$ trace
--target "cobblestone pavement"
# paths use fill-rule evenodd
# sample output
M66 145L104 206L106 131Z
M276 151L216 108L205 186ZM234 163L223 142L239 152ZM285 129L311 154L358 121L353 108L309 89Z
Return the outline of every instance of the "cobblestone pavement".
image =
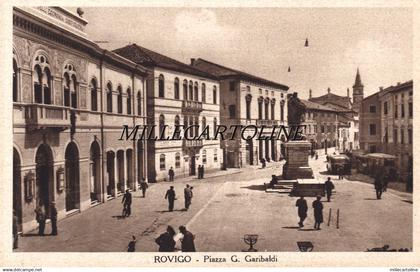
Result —
M122 207L119 198L97 206L77 215L65 219L59 222L60 235L41 237L31 235L20 239L19 251L125 251L132 234L138 237L136 251L156 251L157 247L154 240L169 224L176 228L181 225L186 225L196 236L196 246L199 251L241 251L247 247L243 241L243 234L254 233L260 235L256 247L260 251L297 251L296 241L311 241L314 245L314 251L363 251L371 247L379 247L389 243L391 248L412 247L412 205L402 196L388 192L384 194L382 200L376 200L372 185L346 180L338 181L335 176L331 176L336 186L336 193L330 203L324 201L324 223L319 231L313 231L313 217L312 208L309 209L304 229L298 230L297 225L298 219L295 204L296 199L283 194L265 192L262 183L269 181L271 174L280 174L282 163L270 163L267 169L245 168L239 173L208 178L203 181L193 180L176 181L174 185L178 196L173 213L167 212L167 202L162 198L170 183L160 183L151 185L145 199L140 198L140 192L135 192L131 217L124 219L119 218ZM189 212L181 211L183 204L183 189L188 181L194 188L194 199ZM325 155L316 160L310 159L310 164L318 178L325 179ZM330 207L332 212L330 226L327 226ZM337 209L340 209L339 228L337 228ZM314 198L307 198L309 207Z

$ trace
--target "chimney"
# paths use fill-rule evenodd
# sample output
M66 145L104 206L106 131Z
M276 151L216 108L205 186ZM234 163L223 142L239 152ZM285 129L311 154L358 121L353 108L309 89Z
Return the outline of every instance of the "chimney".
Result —
M330 87L328 87L327 92L329 95L331 91L330 88Z
M350 91L348 87L347 90L347 97L350 97Z
M383 86L379 87L380 91L383 91L385 89L382 87Z
M297 92L294 92L293 94L293 98L297 98L298 96Z
M401 85L400 84L400 82L397 82L397 86Z
M309 99L312 98L312 91L313 90L309 89Z
M191 61L190 65L191 63L191 66L193 66L195 62L195 58L191 58L190 61Z

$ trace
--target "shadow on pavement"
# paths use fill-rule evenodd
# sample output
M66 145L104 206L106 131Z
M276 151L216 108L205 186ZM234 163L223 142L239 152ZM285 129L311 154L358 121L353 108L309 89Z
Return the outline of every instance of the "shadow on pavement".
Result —
M167 210L159 211L155 211L158 213L164 213L171 212L184 211L188 211L185 209L175 209L172 211Z
M295 226L288 226L284 227L281 228L285 229L298 229L301 227Z
M316 229L299 229L299 231L319 231Z
M372 198L364 198L364 200L378 200L380 199Z
M115 215L111 217L113 218L117 218L119 220L124 219L127 217L120 215Z
M244 187L239 187L242 189L257 190L261 191L265 191L265 185L261 184L263 185L252 185Z

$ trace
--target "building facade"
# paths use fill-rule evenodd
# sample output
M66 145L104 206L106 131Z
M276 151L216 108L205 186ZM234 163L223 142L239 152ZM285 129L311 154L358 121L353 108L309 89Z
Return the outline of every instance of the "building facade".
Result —
M363 132L361 135L361 148L371 153L379 152L393 155L397 157L397 166L401 174L406 174L412 171L413 147L413 80L403 83L399 83L395 86L391 86L386 88L382 88L376 93L366 98L362 102L362 111L360 117L361 128Z
M179 129L181 136L187 127L191 127L188 132L189 137L198 137L207 125L211 136L220 122L219 82L215 77L188 65L137 45L133 44L114 50L116 53L148 68L149 74L147 82L148 124L157 128L153 136L173 137L175 128ZM148 169L149 181L160 181L168 179L168 172L171 167L175 172L175 177L192 175L196 175L198 166L203 165L206 172L220 170L222 161L222 152L220 146L220 141L212 138L191 140L186 139L178 140L168 140L148 141ZM169 126L163 131L164 124Z
M225 164L224 167L231 167L235 168L250 165L257 165L262 158L268 161L278 161L280 157L281 141L276 139L264 140L259 140L255 137L255 132L264 136L270 137L273 126L287 125L287 86L217 64L200 58L198 59L192 59L191 65L218 78L220 85L220 116L221 124L227 126L228 128L232 125L240 125L244 127L252 125L256 127L244 130L242 137L237 131L231 141L232 135L228 134L225 140L222 140L223 155Z
M146 124L146 95L145 88L146 70L140 66L111 52L102 49L88 38L84 31L87 21L82 18L82 10L77 15L61 7L14 7L13 12L13 168L13 205L18 217L19 228L25 232L36 226L34 209L41 206L49 217L50 205L55 202L60 219L116 197L126 189L136 190L139 179L145 176L147 163L145 150L147 142L119 141L123 124L142 125Z

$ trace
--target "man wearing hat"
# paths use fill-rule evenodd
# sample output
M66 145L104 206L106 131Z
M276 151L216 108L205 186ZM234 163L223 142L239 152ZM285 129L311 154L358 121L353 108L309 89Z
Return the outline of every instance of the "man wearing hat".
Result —
M172 212L174 208L174 202L176 199L176 195L174 190L174 186L170 186L170 189L166 191L165 199L168 199L169 209L170 212Z
M320 224L323 223L323 205L321 201L321 197L322 196L318 195L312 205L314 210L315 224L313 229L320 230Z
M57 210L55 206L55 202L51 202L50 218L51 222L52 230L51 235L55 235L54 236L58 234L57 227Z

